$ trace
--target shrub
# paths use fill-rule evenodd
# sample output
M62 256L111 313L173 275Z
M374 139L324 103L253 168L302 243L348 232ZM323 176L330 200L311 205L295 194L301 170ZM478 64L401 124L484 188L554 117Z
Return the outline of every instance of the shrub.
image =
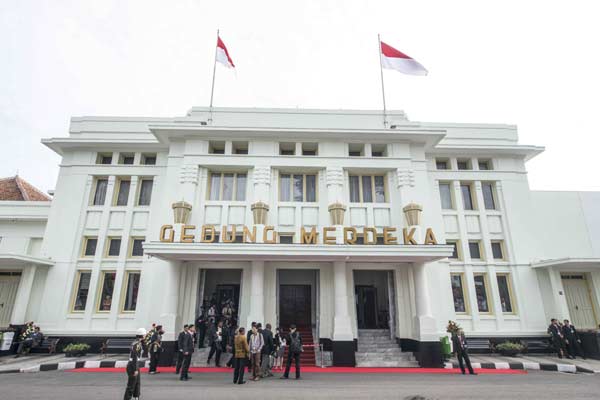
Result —
M524 347L524 346L519 343L509 342L510 341L506 341L502 343L501 343L496 346L496 350L501 351L513 351L515 350L519 352L523 351Z
M74 353L79 352L83 353L89 351L90 347L90 345L83 343L71 343L64 347L63 351L66 353Z

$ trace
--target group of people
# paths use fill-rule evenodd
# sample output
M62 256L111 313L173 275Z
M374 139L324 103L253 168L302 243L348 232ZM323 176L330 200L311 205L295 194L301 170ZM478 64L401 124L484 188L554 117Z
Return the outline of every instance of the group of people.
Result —
M31 321L26 323L23 332L19 336L19 343L15 357L16 358L28 353L33 349L41 345L44 340L44 336L39 326L35 325L33 321Z
M551 342L557 353L559 358L566 357L570 359L575 359L578 355L584 359L586 358L581 345L581 339L580 339L576 328L566 318L562 323L553 317L547 331L551 338Z

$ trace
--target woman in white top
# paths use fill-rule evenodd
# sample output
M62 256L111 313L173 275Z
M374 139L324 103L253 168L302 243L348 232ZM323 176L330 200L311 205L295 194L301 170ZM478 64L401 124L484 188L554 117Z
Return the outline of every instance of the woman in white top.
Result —
M273 369L276 370L276 369L283 370L283 360L285 352L286 344L286 340L284 335L282 335L280 328L276 328L276 334L274 338L274 342L276 347L275 358Z

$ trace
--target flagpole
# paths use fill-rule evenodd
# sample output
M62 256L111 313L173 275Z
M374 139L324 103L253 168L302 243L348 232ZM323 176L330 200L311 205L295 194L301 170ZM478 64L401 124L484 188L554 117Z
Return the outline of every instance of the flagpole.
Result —
M387 128L386 109L385 91L384 86L383 70L382 65L382 50L381 45L380 34L378 34L378 46L380 65L381 86L382 88L383 110L383 120L384 128Z
M209 117L208 121L212 124L213 101L214 89L215 80L216 66L217 55L218 45L219 33L219 29L217 29L217 42L215 45L215 54L213 68L213 69L211 92L209 110Z

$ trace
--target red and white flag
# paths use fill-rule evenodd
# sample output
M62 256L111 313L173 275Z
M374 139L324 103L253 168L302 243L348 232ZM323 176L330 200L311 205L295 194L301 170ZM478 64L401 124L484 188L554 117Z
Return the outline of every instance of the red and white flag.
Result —
M229 68L235 68L235 66L231 58L225 45L219 36L218 35L216 54L216 60L225 66Z
M381 63L383 68L392 69L399 71L405 74L414 75L427 75L428 71L418 62L412 58L396 49L383 42L380 42L381 46Z

